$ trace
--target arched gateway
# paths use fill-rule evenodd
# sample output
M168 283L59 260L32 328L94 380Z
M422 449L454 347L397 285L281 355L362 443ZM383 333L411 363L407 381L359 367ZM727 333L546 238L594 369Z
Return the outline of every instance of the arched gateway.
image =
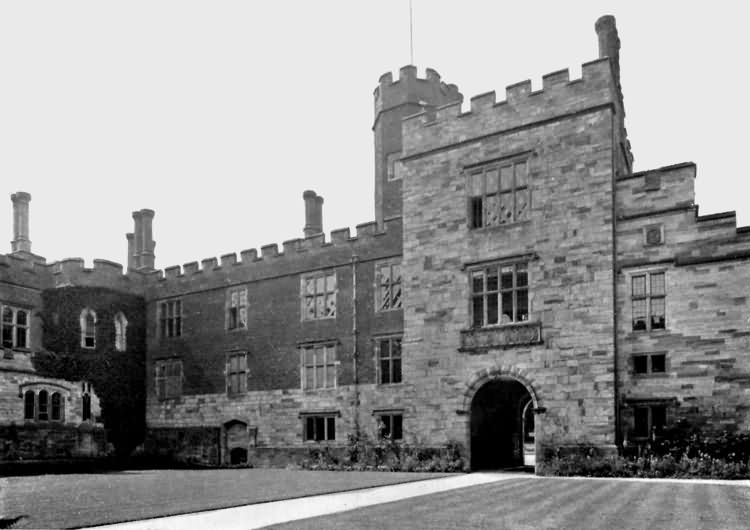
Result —
M535 462L535 412L538 408L538 402L532 387L522 375L498 372L490 374L477 380L470 388L466 395L466 410L470 413L469 434L469 442L472 470L509 468L523 466L533 466Z

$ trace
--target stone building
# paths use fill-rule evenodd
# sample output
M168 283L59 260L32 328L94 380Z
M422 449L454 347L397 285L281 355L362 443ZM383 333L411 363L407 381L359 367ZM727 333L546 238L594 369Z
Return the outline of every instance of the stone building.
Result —
M126 319L142 320L145 365L145 451L214 464L286 462L322 445L342 448L351 434L386 435L417 446L462 445L474 469L530 464L558 449L595 446L606 452L641 443L681 419L716 430L750 428L750 321L750 228L737 228L734 212L700 216L694 201L695 165L688 163L633 173L619 71L619 40L612 16L596 22L600 58L582 65L582 78L570 80L567 69L542 76L542 88L532 92L530 80L509 86L501 102L492 91L471 98L469 111L462 111L462 94L430 68L422 79L412 65L382 76L375 90L375 221L346 229L323 233L321 196L306 190L304 238L195 262L154 271L153 211L134 212L135 230L128 237L129 261L125 275L117 264L98 260L87 270L79 259L48 264L17 244L0 262L1 301L29 311L33 337L35 312L45 311L39 294L58 289L101 290L142 301L142 315L134 301ZM38 285L33 298L14 300L9 286L31 284ZM94 338L116 351L115 325ZM22 422L20 407L3 419Z

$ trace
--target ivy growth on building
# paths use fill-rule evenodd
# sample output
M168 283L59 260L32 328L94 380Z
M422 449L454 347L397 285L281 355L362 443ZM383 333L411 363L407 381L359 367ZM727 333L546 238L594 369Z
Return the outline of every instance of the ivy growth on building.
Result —
M127 455L143 441L145 430L145 303L141 297L97 287L71 287L44 291L41 316L44 338L43 351L34 357L34 366L41 375L76 381L86 381L92 384L101 404L101 418L106 429L108 441L113 444L118 455ZM96 314L96 343L93 349L81 347L80 315L84 308L92 309ZM120 311L128 318L126 349L116 352L114 317Z

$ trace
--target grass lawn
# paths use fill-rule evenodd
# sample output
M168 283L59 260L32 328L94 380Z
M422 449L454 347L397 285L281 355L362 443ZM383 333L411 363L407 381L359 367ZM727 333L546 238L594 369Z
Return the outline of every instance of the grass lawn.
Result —
M635 528L676 529L747 529L750 525L750 487L742 486L579 479L529 478L508 480L487 485L469 487L365 508L330 516L319 517L271 527L275 529L370 529L401 528L433 530L442 529L492 529L503 528L526 529L552 528L559 529L631 529Z
M440 474L420 473L354 472L302 471L277 469L224 469L220 470L147 470L100 473L10 477L0 480L0 519L26 515L14 528L65 528L95 525L234 506L332 492L399 483L444 476Z

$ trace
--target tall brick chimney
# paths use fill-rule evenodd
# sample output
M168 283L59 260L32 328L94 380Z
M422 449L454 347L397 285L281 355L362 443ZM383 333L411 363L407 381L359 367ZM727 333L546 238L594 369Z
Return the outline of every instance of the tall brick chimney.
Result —
M24 252L31 253L31 242L29 238L29 203L32 196L28 193L20 191L11 195L11 199L13 204L13 219L14 237L12 243L12 252Z
M599 58L609 57L611 61L614 76L618 87L620 86L620 72L619 59L620 41L616 26L615 17L611 15L604 15L597 20L595 24L595 30L597 34L599 43Z
M305 237L309 237L323 233L322 216L322 207L324 200L322 196L318 196L313 190L307 190L303 193L303 197L305 204L305 225L303 230Z
M131 234L126 234L128 241L128 250L129 254L128 263L129 268L141 270L153 270L155 263L155 253L154 255L155 244L153 237L152 223L155 212L149 209L143 209L139 211L132 212L132 216L134 220L134 232Z

